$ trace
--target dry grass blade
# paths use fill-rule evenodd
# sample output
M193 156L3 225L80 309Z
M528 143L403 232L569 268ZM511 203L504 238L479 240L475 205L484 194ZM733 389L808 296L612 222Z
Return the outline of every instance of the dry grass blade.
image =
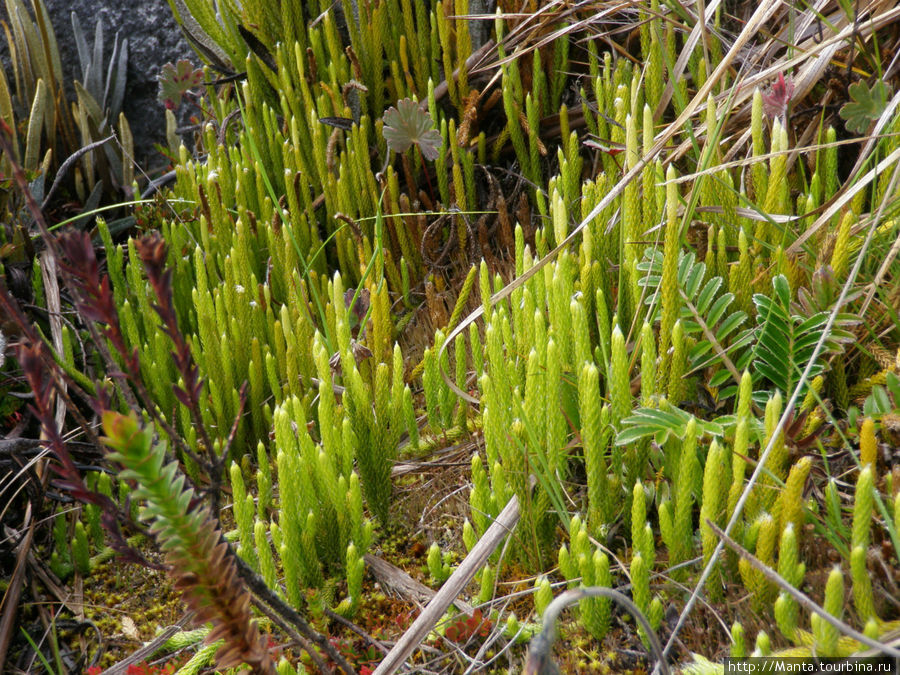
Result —
M402 569L372 554L365 554L364 558L367 569L383 587L392 590L406 600L417 605L425 604L433 599L436 592L411 577ZM462 613L471 614L474 607L456 597L453 601L454 606Z
M821 335L815 346L806 366L784 407L783 411L765 447L759 456L755 469L747 481L724 530L724 535L729 536L743 511L752 490L761 476L769 458L788 420L792 416L800 394L806 384L832 330L839 314L859 273L864 259L887 203L885 200L881 205L869 228L866 238L859 251L854 265L842 287L838 298L829 314ZM720 539L695 586L694 590L679 617L663 653L668 654L674 646L679 632L696 603L700 593L723 549L724 540ZM900 172L894 171L886 194L893 194L896 188ZM895 161L899 150L891 154L889 164Z
M831 221L832 217L841 212L844 207L850 202L855 195L865 188L892 165L900 162L900 149L896 149L889 155L863 176L851 187L841 192L821 214L793 244L786 249L786 253L790 255L798 253L805 242L822 227Z
M510 52L508 56L494 63L490 64L490 68L497 68L543 46L575 29L578 24L572 24L556 31L551 35L544 35L537 43L527 44L533 34L541 34L542 30L549 24L560 20L576 11L577 7L569 7L567 3L562 0L555 0L550 3L531 12L519 13L498 13L494 17L510 22L513 26L509 33L503 37L503 46ZM628 4L621 5L615 6L611 9L605 8L598 12L598 16L603 16ZM462 19L477 18L468 15L456 17ZM555 9L562 7L563 11L557 13ZM593 20L598 20L596 15Z
M869 22L861 25L844 25L842 29L820 39L810 39L802 45L792 46L797 54L741 78L727 91L720 93L716 96L717 103L730 100L730 110L718 113L732 115L728 122L732 126L746 122L750 115L750 102L755 88L764 86L777 76L798 68L793 80L794 87L793 100L800 100L809 95L815 85L820 82L826 70L839 50L846 45L847 41L856 38L863 40L900 19L900 7L892 7L873 15ZM878 123L851 175L855 175L878 139L877 133L889 117L889 112ZM668 160L673 161L689 152L693 146L692 139L685 139L671 154ZM751 137L748 127L729 151L726 159L735 156ZM799 153L812 149L799 144L788 152L791 164ZM693 130L697 136L707 133L706 122L701 121ZM744 63L741 70L745 73L751 72L750 63ZM718 80L715 73L706 82ZM860 142L855 138L850 142Z
M861 316L865 315L871 303L878 288L884 279L890 266L900 253L900 233L893 243L888 254L882 262L870 286L859 312Z
M563 241L521 276L490 297L490 305L495 304L509 295L550 262L580 234L584 227L606 209L624 190L627 185L640 176L647 164L653 161L683 126L705 102L707 97L737 57L740 51L756 32L767 16L772 6L777 4L776 0L763 0L747 23L727 54L722 59L714 71L677 118L658 135L652 147L609 191L590 212L571 232ZM484 308L480 306L461 321L459 325L450 332L440 350L439 361L448 345L454 343L456 337L483 314ZM456 386L448 374L441 369L442 378L455 394L464 400L477 405L479 401Z
M53 347L58 355L64 355L62 328L62 314L56 260L49 250L45 250L40 257L40 264L46 298ZM66 402L62 396L57 399L55 417L57 430L62 432L66 413ZM67 386L64 381L60 383L61 392L65 392Z
M518 499L513 496L493 523L455 571L375 670L373 675L392 675L400 667L409 655L431 630L456 597L470 581L500 543L513 529L518 521L519 515Z
M733 550L793 598L808 611L817 615L844 634L866 645L896 658L900 658L900 651L895 647L870 638L864 634L857 631L844 622L830 614L794 587L774 570L767 566L732 539L714 523L707 519L707 523L724 544Z
M679 175L671 181L677 184L690 183L703 176L713 175L722 170L727 170L735 168L745 168L759 162L767 162L774 157L786 154L783 152L768 152L750 157L726 161L711 167ZM863 138L840 139L832 143L818 143L797 145L787 151L792 155L813 153L829 148L836 148L860 144L872 138L877 140L886 138L896 134L884 134L877 136L870 136ZM768 214L768 218L776 219L776 222L790 222L812 214L807 213L796 216L781 214ZM758 220L762 218L760 214L752 209L738 207L737 215ZM696 212L722 212L721 207L711 206L698 206ZM819 207L815 213L819 213L830 205L830 202ZM740 146L745 141L742 137L732 148ZM734 156L733 151L729 150L728 156ZM670 181L662 181L663 186Z
M100 675L122 675L127 672L130 666L148 658L158 651L167 640L179 632L193 620L193 612L187 612L173 625L166 628L151 641L140 648L121 661L103 671Z
M828 210L824 213L787 249L788 254L798 252L800 246L828 222L831 216L835 213L859 191L880 174L890 163L885 159L873 170L869 172L850 188L844 190ZM856 163L850 173L851 181L856 176L870 156L875 144L880 138L879 133L888 123L891 119L900 102L900 90L892 98L875 125L872 133L867 139L866 144L860 153ZM892 157L897 153L892 153Z
M30 439L13 438L0 440L0 454L5 454L13 455L18 452L27 452L32 450L36 453L14 473L7 473L0 481L0 497L3 497L8 489L19 484L16 490L5 499L5 506L0 512L0 522L2 520L18 493L24 489L27 482L27 475L32 468L41 464L43 459L47 457L51 451L39 441Z
M701 37L706 34L707 28L705 22L697 21L687 40L685 45L674 65L673 70L669 75L667 83L661 98L654 111L654 120L660 119L670 103L674 90L673 83L682 77L690 59ZM713 16L720 3L720 0L714 0L704 11L707 18ZM772 3L770 11L775 11L777 4ZM761 22L767 21L768 17L762 17Z
M2 672L8 649L16 623L15 619L19 608L19 600L25 579L25 569L26 557L30 550L34 531L34 524L31 511L31 504L29 503L26 508L23 530L26 532L17 546L16 564L3 597L0 607L1 612L0 617L0 672Z
M741 376L723 348L716 338L714 334L683 290L679 289L685 305L690 311L700 327L705 337L710 343L717 358L719 358L731 374L735 384L740 385Z

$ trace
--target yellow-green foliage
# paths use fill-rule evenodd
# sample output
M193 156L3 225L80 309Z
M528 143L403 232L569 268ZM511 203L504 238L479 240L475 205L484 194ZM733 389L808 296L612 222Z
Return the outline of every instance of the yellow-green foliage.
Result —
M782 531L779 548L778 573L789 583L795 587L799 587L805 574L805 566L799 559L798 541L794 524L789 521ZM786 592L782 591L774 604L774 614L779 627L783 634L790 640L794 640L798 625L799 609L797 601Z
M815 641L814 645L817 653L826 656L837 656L839 632L837 628L826 621L817 614L812 614L811 621ZM823 608L829 614L840 620L843 612L843 593L844 589L843 574L837 566L830 571L826 584Z
M230 471L241 554L271 583L281 562L286 598L294 604L339 571L347 577L348 597L337 606L349 614L359 605L362 558L374 538L370 515L385 524L391 515L391 467L401 449L419 450L474 431L480 438L470 459L470 513L461 534L469 549L514 494L521 516L511 559L542 574L557 550L560 572L569 583L613 585L606 536L624 532L635 601L659 623L666 598L651 597L650 580L659 566L652 512L656 511L667 566L711 555L718 541L706 520L724 525L734 512L763 448L773 448L732 535L796 585L804 578L797 539L805 535L802 500L812 460L792 461L784 432L774 433L790 391L776 392L760 367L754 290L769 296L776 273L787 277L785 313L813 287L808 256L789 252L799 224L790 217L796 191L804 208L823 203L837 191L836 154L827 147L809 184L788 159L788 133L776 119L767 127L761 91L749 101L749 170L717 166L730 151L720 118L731 113L714 93L703 97L710 170L697 178L697 147L687 160L652 155L665 110L655 110L682 41L654 0L639 31L644 70L586 43L584 91L596 106L582 105L585 128L622 153L592 151L573 121L567 69L577 67L568 35L521 55L503 14L492 21L500 60L491 115L506 116L490 141L476 127L486 96L466 63L476 36L463 1L359 3L359 17L346 16L346 36L331 11L268 7L267 3L224 4L217 16L208 0L183 0L221 59L248 73L244 83L219 93L213 106L219 123L239 108L241 121L202 131L203 163L181 151L172 198L184 210L159 224L169 245L177 315L205 383L201 414L220 443L242 413L232 452L257 454L257 505L237 464ZM128 345L137 347L153 401L195 448L196 434L169 387L175 376L132 242L117 245L100 224ZM864 577L874 486L874 430L864 425L850 559L856 608L863 619L875 617ZM397 153L385 145L383 111L405 97L415 97L441 137L437 160L426 160L419 146ZM775 619L787 638L800 641L796 606L744 560L739 573L760 612L775 604ZM716 45L687 59L691 76L674 82L674 109L681 110L716 67ZM513 166L529 183L521 209L499 201L508 186L477 165ZM599 638L609 629L609 601L591 598L579 610L586 629ZM850 215L841 222L830 265L840 275L853 263ZM498 211L499 257L487 249L479 211ZM246 49L236 24L251 26L278 68ZM505 569L496 565L482 576L482 599L489 600ZM843 519L835 486L826 519L837 530ZM477 322L464 319L476 282L482 315ZM429 565L436 580L448 572L436 548ZM815 639L832 652L836 638L820 626ZM539 612L547 606L550 582L537 583ZM542 134L549 115L557 116L559 137ZM744 635L736 627L734 654L747 653ZM579 225L580 237L545 260ZM418 351L406 346L423 335L431 337ZM448 383L478 398L474 407ZM828 579L832 608L839 581ZM623 169L637 178L620 186ZM479 245L487 260L469 259ZM722 585L723 560L712 583ZM604 199L605 208L581 224ZM328 118L353 120L330 127ZM247 402L237 393L248 382Z

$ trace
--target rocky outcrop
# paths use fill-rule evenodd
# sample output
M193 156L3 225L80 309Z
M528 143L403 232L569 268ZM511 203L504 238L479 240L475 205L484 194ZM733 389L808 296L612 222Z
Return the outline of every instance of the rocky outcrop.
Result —
M75 12L89 43L93 42L94 28L97 21L102 21L105 35L105 60L109 60L116 31L120 31L120 38L127 38L129 52L126 91L123 106L134 136L137 163L147 171L167 162L154 148L155 143L165 144L165 128L164 107L157 99L158 88L157 79L161 66L167 62L175 63L179 58L187 58L199 66L199 60L184 39L166 0L143 0L137 3L127 0L45 0L57 38L64 70L68 80L81 79L78 56L73 36L71 13Z

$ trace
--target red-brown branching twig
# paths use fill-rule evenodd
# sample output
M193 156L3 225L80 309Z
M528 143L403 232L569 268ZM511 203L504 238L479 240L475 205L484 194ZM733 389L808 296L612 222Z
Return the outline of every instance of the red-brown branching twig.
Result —
M308 643L314 643L348 675L354 675L354 669L324 636L313 629L298 612L284 603L235 553L221 535L218 520L221 477L238 421L233 425L221 457L216 456L215 447L202 421L200 399L203 383L184 336L180 333L172 299L171 270L166 268L166 247L159 236L152 236L137 245L158 302L154 308L174 346L172 357L185 386L174 389L177 400L188 408L210 460L204 463L159 411L142 378L137 347L129 349L121 329L116 303L107 274L102 274L90 237L86 232L69 232L57 238L52 234L30 189L21 166L11 160L14 178L46 246L57 261L61 275L121 396L135 413L148 412L158 428L192 460L209 471L212 508L203 507L192 498L187 513L205 513L200 547L210 569L222 573L198 575L191 571L199 560L183 551L168 551L176 584L199 617L212 620L218 627L215 638L224 637L228 643L218 657L220 664L236 665L245 660L261 672L272 672L269 658L260 644L252 622L247 622L249 597L245 589L249 589L308 641L304 646L317 666L324 669L324 662ZM44 426L47 442L59 462L54 468L61 478L56 484L68 490L75 499L99 505L103 510L103 521L112 536L112 546L130 560L150 566L149 561L125 544L118 525L131 520L108 497L88 490L55 425L51 409L51 391L65 395L64 388L55 386L54 377L61 382L66 376L0 280L0 305L19 325L27 339L20 345L19 359L35 395L34 413ZM113 407L105 390L98 386L89 394L67 378L67 384L73 387L98 414ZM13 158L6 125L0 119L0 151ZM101 448L100 441L89 425L82 423L88 438ZM242 408L245 398L243 387L240 396ZM219 604L216 599L231 599Z
M179 329L173 301L172 270L166 266L167 246L159 234L154 232L137 241L137 249L157 301L153 308L160 318L162 331L172 340L174 348L171 353L175 366L183 382L183 387L175 386L173 392L179 402L187 408L208 458L205 468L211 483L209 491L213 513L218 514L220 507L220 488L228 450L221 456L216 455L215 447L202 420L200 397L204 383L199 374L199 370L192 356L190 347Z
M74 499L83 503L97 505L101 510L101 521L108 534L110 546L125 560L160 569L159 565L153 563L128 544L121 531L120 522L126 522L134 526L130 519L111 498L102 493L88 489L83 480L82 476L57 427L52 408L52 393L61 391L52 374L60 369L46 354L46 346L41 342L23 341L18 344L17 358L34 396L31 411L40 423L48 446L56 461L49 465L59 478L53 481L55 486L66 491Z

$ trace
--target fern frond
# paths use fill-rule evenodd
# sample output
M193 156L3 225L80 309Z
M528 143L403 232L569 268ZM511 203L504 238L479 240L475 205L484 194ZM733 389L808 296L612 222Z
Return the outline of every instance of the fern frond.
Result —
M732 311L735 295L729 292L721 293L725 281L719 276L707 277L707 265L703 262L697 262L694 252L680 252L677 273L678 286L687 302L682 305L679 318L686 336L696 337L697 341L688 354L689 368L695 370L713 365L720 359L719 355L708 357L714 346L712 342L699 336L709 330L714 337L718 346L728 352L747 344L749 340L748 331L736 332L747 321L747 314L739 309ZM650 306L658 305L657 290L661 284L663 256L660 251L648 248L637 268L642 274L639 284L645 288L645 303ZM714 386L718 386L729 377L729 371L723 371L721 377Z
M751 369L756 378L764 378L770 382L780 391L787 394L791 391L811 357L816 345L824 333L828 319L828 312L823 311L807 317L794 313L791 303L791 289L785 276L778 275L772 279L773 292L771 296L759 293L752 297L757 309L756 347L753 351ZM836 326L825 340L825 354L841 352L843 343L851 342L856 338L843 327L855 321L854 316L843 314L838 317ZM822 373L825 368L825 359L820 359L813 367L810 373L810 379Z

